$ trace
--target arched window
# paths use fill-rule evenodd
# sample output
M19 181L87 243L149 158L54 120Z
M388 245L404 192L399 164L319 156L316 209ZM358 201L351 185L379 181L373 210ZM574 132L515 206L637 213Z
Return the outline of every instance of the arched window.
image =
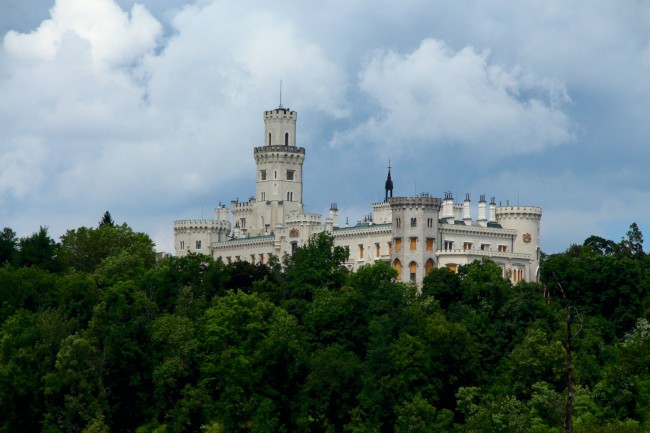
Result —
M289 142L289 136L288 132L285 132L285 138L284 136L285 140L284 140L285 142L285 146L288 146Z
M411 218L411 227L417 227L417 218Z
M271 132L269 132L268 135L268 144L270 147L271 143Z
M417 268L417 264L414 262L409 263L410 279L411 281L415 281L416 277Z
M435 268L435 264L432 258L428 259L425 265L425 271L427 275L431 270Z
M400 281L401 281L402 268L401 261L398 259L396 259L393 264L394 269L397 271L397 280Z

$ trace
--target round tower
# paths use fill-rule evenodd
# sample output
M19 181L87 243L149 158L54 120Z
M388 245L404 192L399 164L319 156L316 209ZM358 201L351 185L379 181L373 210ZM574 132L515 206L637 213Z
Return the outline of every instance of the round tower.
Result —
M496 220L503 228L516 230L517 232L512 248L514 253L522 253L530 255L531 262L528 271L527 281L536 281L538 277L540 253L540 224L543 210L539 207L529 206L500 206L495 208Z
M258 235L271 233L277 225L284 223L284 217L293 211L303 212L302 195L302 168L306 150L302 147L296 147L296 131L297 113L287 108L280 107L273 110L264 112L264 145L254 149L254 155L257 169L256 180L256 193L253 213L255 221L251 221L250 231L251 235Z

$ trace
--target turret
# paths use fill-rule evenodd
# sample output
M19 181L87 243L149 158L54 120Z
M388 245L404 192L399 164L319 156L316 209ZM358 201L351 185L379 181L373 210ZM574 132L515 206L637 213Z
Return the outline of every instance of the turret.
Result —
M280 107L273 110L264 112L265 138L264 142L266 146L291 146L295 147L295 137L297 117L297 113L287 108Z
M529 254L531 258L531 264L527 268L527 274L523 277L529 281L535 281L539 278L540 241L540 223L542 215L542 210L540 207L528 206L500 206L495 209L496 220L503 228L516 230L517 234L513 244L513 251L516 253L522 253Z
M214 209L215 220L225 222L229 221L229 216L230 210L224 205L220 203L218 207Z

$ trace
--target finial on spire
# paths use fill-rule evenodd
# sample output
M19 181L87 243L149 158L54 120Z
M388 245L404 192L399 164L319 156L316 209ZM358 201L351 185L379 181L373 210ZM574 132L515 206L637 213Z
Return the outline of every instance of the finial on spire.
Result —
M282 103L282 80L280 80L280 99L279 108L283 108Z

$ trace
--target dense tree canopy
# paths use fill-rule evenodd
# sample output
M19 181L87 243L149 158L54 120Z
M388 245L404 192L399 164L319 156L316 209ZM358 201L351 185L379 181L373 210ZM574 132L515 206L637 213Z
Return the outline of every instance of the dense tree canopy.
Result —
M396 281L396 272L382 260L349 273L342 265L349 253L323 232L291 256L253 265L242 261L226 265L220 259L194 254L155 261L153 242L147 235L114 223L108 211L97 227L71 229L56 243L44 228L21 240L7 227L0 234L0 432L279 432L522 432L557 433L570 430L566 427L567 390L571 390L572 432L641 432L650 429L650 327L648 323L648 275L650 260L643 250L643 237L635 223L620 243L594 236L544 260L540 283L522 282L514 285L502 278L500 266L490 261L475 262L452 271L446 268L432 269L420 287ZM567 337L567 322L574 326Z

